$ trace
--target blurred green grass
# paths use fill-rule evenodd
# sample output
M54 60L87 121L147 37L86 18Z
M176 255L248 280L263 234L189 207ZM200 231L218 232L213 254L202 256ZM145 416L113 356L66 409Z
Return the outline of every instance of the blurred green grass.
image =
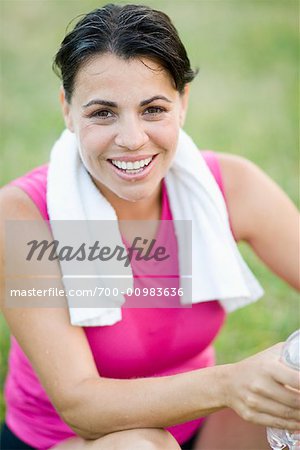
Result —
M171 16L186 46L193 65L200 67L199 75L192 85L189 113L185 127L200 147L213 149L217 151L240 154L255 162L281 186L295 203L299 206L298 189L299 175L298 142L298 2L293 0L171 0L141 1L130 3L144 3L163 10ZM1 38L1 145L0 186L47 160L51 146L63 127L58 100L59 81L51 71L52 59L64 34L67 24L72 18L107 3L102 1L46 0L0 0ZM269 272L245 244L239 246L245 258L267 292L261 301L231 314L216 343L219 362L235 361L284 339L299 326L299 294ZM4 416L5 408L2 392L6 372L9 347L9 331L2 316L0 316L0 422Z

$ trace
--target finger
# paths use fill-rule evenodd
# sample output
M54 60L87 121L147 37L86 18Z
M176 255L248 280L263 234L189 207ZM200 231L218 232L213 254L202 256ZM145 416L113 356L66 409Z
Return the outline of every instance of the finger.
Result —
M247 406L252 410L257 412L261 412L272 416L276 416L277 418L290 420L298 422L300 424L300 408L293 408L279 403L273 399L263 398L260 396L252 393L247 396L246 402Z
M250 422L264 426L287 430L293 433L299 433L300 427L300 421L286 419L279 417L277 417L267 413L260 413L254 410L250 410L245 411L241 414L240 414L243 419Z
M278 361L277 364L277 371L275 366L275 369L271 375L274 380L283 385L288 386L296 390L300 391L300 374L298 370L295 370L289 367L285 366L282 362Z
M259 393L263 395L267 398L275 401L291 408L298 409L300 408L300 392L291 390L280 384L274 381L270 381L267 385L263 387Z

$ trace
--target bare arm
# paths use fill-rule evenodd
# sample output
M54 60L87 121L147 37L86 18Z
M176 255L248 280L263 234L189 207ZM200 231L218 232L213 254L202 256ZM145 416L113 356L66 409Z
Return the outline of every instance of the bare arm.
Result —
M300 217L296 207L288 197L275 182L253 163L241 157L228 154L217 154L220 163L229 213L234 233L238 241L242 240L248 243L261 260L276 274L297 290L300 290L299 256L300 252L299 241L299 233Z

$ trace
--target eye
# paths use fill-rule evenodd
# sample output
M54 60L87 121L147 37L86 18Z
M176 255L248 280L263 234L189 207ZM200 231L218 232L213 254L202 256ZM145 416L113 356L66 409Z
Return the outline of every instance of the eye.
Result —
M114 117L114 115L111 111L104 109L100 110L98 110L94 112L90 115L90 117L104 119L109 119L113 117Z
M148 115L155 116L160 114L167 111L166 110L166 109L162 107L158 106L150 106L145 110L145 114Z

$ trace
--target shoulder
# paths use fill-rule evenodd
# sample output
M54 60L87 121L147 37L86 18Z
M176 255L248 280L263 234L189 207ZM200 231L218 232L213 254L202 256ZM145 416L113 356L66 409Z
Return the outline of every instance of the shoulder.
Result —
M223 153L215 152L219 163L222 176L223 182L226 188L227 193L232 195L234 191L238 193L239 187L245 187L256 179L258 175L262 173L261 169L255 164L251 161L241 156L236 155L228 153Z
M46 164L35 168L21 176L15 179L0 189L0 219L6 218L15 219L38 219L42 217L46 218L44 204L46 201L46 196L48 165Z
M40 212L32 200L23 190L16 186L12 185L6 185L0 189L0 225L2 228L4 220L35 220L42 219Z
M259 232L260 227L265 225L268 220L269 214L278 214L282 201L288 201L285 195L278 186L264 171L251 161L243 157L227 153L216 153L222 176L224 190L226 197L228 210L234 234L238 241L242 240L250 242L254 235Z
M209 150L203 150L202 154L209 168L217 179L218 183L222 185L224 184L226 189L226 194L232 195L233 190L239 191L239 182L245 185L245 181L253 181L260 171L262 173L261 169L251 161L243 157L237 155Z

